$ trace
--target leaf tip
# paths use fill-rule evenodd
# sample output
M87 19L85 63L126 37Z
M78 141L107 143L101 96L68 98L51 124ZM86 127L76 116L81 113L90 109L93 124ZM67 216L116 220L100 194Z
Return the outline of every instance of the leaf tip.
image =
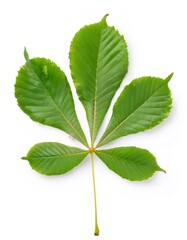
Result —
M159 171L161 171L165 173L167 172L163 169L159 167Z
M27 160L26 157L21 157L22 160Z
M29 57L26 47L24 49L24 57L27 62L29 59Z
M165 80L168 82L170 81L174 74L173 71L171 74L167 76Z
M106 24L106 18L107 18L109 14L105 14L101 21L102 22L105 24Z

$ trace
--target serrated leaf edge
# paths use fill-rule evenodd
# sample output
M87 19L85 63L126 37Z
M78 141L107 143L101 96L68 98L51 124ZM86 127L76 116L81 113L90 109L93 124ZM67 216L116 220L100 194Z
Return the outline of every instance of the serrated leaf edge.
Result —
M173 75L173 73L171 73L166 79L158 78L159 79L165 82L158 88L156 92L155 92L140 106L132 113L125 119L115 128L101 141L102 137L101 138L97 144L96 147L97 148L102 146L106 144L101 144L103 142L119 127L133 114L144 104L160 89L170 81ZM164 114L162 119L158 121L156 125L158 125L166 119L169 115L172 108L172 101L171 92L168 86L169 91L169 95L170 99L171 99L170 104L168 107L168 111ZM137 79L132 80L129 84L125 86L115 103L114 102L113 110L113 112L116 106L117 106L119 101L118 100L120 97L122 93L126 88L127 87L135 81L139 79L140 78L135 78ZM146 128L147 129L140 131L143 132L153 128L151 125L150 127ZM153 78L155 77L149 76L143 76L145 77L141 77L141 78L148 77ZM107 144L109 143L105 143Z
M160 171L165 173L167 172L163 169L157 164L158 168L156 169L155 170L149 177L143 179L135 180L132 178L127 178L122 176L122 175L115 172L114 171L114 170L105 164L104 161L102 161L102 160L97 154L97 153L113 157L114 158L120 159L121 162L121 158L107 153L104 153L98 150L96 150L95 153L99 159L113 172L121 177L121 178L126 179L133 182L145 181L150 178L154 175L156 171ZM143 150L144 150L154 157L154 158L156 162L156 159L154 155L149 151L146 149L140 148ZM127 148L131 146L126 146L128 147L119 147L122 148ZM133 146L133 148L139 149L138 148ZM103 149L103 150L107 150L108 149Z

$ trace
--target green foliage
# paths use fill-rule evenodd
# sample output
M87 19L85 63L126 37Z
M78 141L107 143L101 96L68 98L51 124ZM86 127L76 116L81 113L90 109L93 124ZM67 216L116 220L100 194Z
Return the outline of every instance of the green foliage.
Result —
M126 86L119 97L114 105L113 109L113 113L107 128L101 139L97 145L98 147L120 137L146 130L152 128L158 124L162 121L167 117L170 111L171 107L171 96L170 91L168 87L168 83L172 76L172 74L164 80L159 78L151 77L144 77L133 80L130 84Z
M90 130L91 140L93 145L99 129L105 115L108 109L112 99L116 91L119 87L127 71L128 65L128 59L127 46L123 37L112 27L107 26L106 21L106 15L101 22L83 27L74 37L70 47L70 64L71 72L75 87L80 100L82 103L85 109Z
M88 146L88 144L79 122L76 114L72 95L70 87L66 77L63 71L54 63L50 60L43 58L36 58L29 60L28 54L25 49L26 64L22 66L18 73L15 86L15 95L17 99L19 107L34 120L43 124L58 128L66 132L71 135L82 143L86 146Z
M147 150L134 147L118 147L120 148L116 148L104 150L100 150L96 151L96 155L113 171L122 177L132 181L139 181L144 180L150 177L154 174L155 171L165 171L162 169L157 165L155 157L148 151Z
M41 143L37 144L31 148L26 157L21 158L23 159L27 159L29 162L32 168L42 174L49 175L56 175L63 174L69 171L82 162L84 158L88 155L88 151L83 150L78 148L72 147L67 146L59 143L51 142L44 142L46 143Z
M147 150L134 147L121 147L103 150L97 148L114 140L120 137L146 130L154 127L164 120L168 115L170 111L172 102L168 83L172 76L172 74L165 79L147 76L136 79L126 86L114 105L112 115L106 130L96 146L95 140L106 113L111 103L112 99L120 85L128 69L128 57L127 46L123 36L113 27L107 25L105 16L99 23L88 25L80 29L75 35L71 43L69 56L71 73L76 90L80 100L84 106L90 130L91 144L89 145L80 124L75 111L74 103L70 87L64 72L54 63L50 60L43 58L36 58L30 59L25 48L24 54L26 62L19 71L16 79L15 90L15 94L19 106L31 119L40 123L57 128L64 131L72 136L85 146L87 150L71 147L58 143L49 142L36 144L23 159L28 160L32 168L40 173L47 175L56 175L66 173L82 162L89 153L91 153L95 200L95 235L99 235L99 230L97 220L97 213L95 183L94 172L94 153L113 171L122 177L132 181L139 181L147 179L153 175L156 171L165 171L159 167L154 156Z

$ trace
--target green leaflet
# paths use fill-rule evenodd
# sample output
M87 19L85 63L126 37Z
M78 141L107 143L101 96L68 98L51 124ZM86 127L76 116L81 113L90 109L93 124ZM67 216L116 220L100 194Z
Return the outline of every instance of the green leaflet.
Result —
M106 15L101 21L101 22L83 27L76 34L71 44L69 58L70 56L70 65L72 77L80 100L85 108L88 122L90 128L91 142L92 147L101 124L116 91L119 87L127 71L128 65L128 59L127 46L123 37L112 27L107 26L106 19Z
M168 87L168 83L172 76L172 73L164 80L159 78L151 77L144 77L137 79L133 80L130 84L126 86L117 100L113 108L113 113L106 130L103 135L101 139L97 145L99 147L111 141L123 136L134 133L146 130L152 128L158 124L166 118L170 112L172 100L170 91Z
M55 63L50 60L43 58L36 58L29 60L28 54L25 49L24 55L25 53L26 63L19 71L16 79L15 90L15 95L17 99L18 103L20 107L25 113L29 115L32 120L60 129L71 135L82 143L86 146L88 146L87 141L77 118L71 91L69 84L65 75Z
M71 170L83 161L86 156L88 155L88 151L73 147L70 147L59 143L51 142L46 142L44 143L40 143L33 146L25 157L21 158L28 160L32 168L38 172L42 174L49 175L56 175L63 174Z
M157 165L155 157L148 151L144 149L133 147L119 147L117 148L110 149L104 150L98 150L97 149L96 154L108 167L110 169L122 177L132 181L141 181L149 178L153 175L155 171L165 171L162 169Z

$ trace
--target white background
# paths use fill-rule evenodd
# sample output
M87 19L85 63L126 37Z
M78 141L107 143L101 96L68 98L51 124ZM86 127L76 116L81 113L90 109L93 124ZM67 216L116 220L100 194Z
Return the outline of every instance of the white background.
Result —
M23 50L25 45L31 57L47 57L56 62L66 73L71 84L78 116L88 136L88 130L84 110L75 93L70 75L68 55L69 45L73 36L83 25L98 22L105 14L110 13L107 21L109 25L113 25L124 35L128 45L129 55L129 70L119 91L134 78L146 75L156 76L164 78L173 71L175 75L169 84L172 91L173 101L173 108L169 118L156 128L146 132L132 135L120 139L105 147L124 146L136 146L148 149L155 155L160 166L166 170L167 174L161 172L157 173L150 180L143 182L130 182L122 179L111 171L99 160L95 161L100 233L100 240L144 240L187 239L186 223L187 219L187 160L186 156L187 112L187 2L178 0L162 1L148 1L140 0L118 1L114 0L76 1L34 0L30 1L0 1L0 142L0 239L5 240L17 239L22 240L59 240L64 239L89 240L98 238L93 236L94 222L93 196L91 170L91 163L88 156L85 162L72 171L65 175L54 177L43 176L32 170L27 161L20 160L35 143L46 141L56 141L74 146L82 146L73 141L63 132L34 122L18 108L14 94L14 85L17 72L24 63ZM110 119L110 110L104 124Z

